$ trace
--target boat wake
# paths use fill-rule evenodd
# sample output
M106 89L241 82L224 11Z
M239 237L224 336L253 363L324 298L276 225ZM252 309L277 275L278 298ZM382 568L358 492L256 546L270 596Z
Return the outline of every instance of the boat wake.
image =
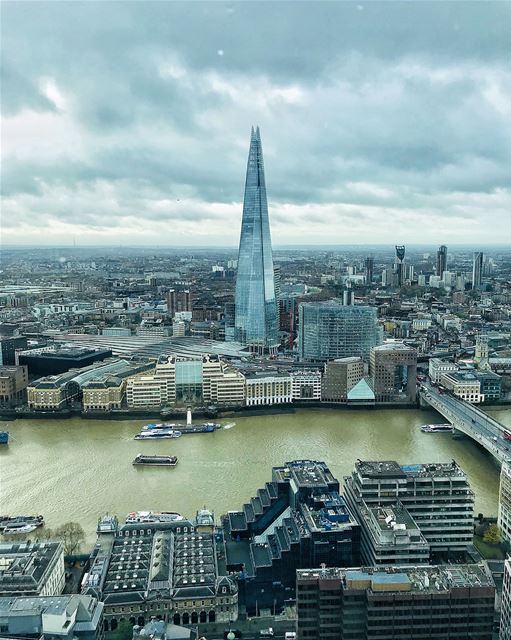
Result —
M235 425L235 423L229 423L225 425L223 425L223 429L230 429L234 427Z

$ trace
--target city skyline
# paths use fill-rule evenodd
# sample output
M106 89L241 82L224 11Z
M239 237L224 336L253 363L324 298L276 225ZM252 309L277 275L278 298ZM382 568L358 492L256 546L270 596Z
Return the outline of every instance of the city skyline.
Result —
M508 167L511 161L509 73L506 62L511 8L505 3L384 4L330 3L266 4L264 13L253 3L62 4L6 2L3 6L3 198L3 242L7 245L24 244L210 246L236 244L242 209L241 179L247 127L257 121L264 130L266 159L273 178L270 214L275 245L374 244L409 244L418 239L433 244L499 243L511 202Z

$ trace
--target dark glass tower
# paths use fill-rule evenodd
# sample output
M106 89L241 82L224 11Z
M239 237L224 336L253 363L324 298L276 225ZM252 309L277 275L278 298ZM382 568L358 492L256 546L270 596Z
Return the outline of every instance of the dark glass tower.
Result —
M447 248L444 244L438 248L437 255L436 275L442 278L447 266Z
M252 128L245 187L243 213L240 238L235 300L235 339L243 344L249 345L253 350L263 352L276 350L278 343L278 325L273 263L261 141L259 129Z

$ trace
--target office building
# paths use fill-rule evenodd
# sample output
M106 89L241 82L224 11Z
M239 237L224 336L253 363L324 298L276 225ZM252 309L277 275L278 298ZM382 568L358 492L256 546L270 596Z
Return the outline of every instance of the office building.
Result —
M380 567L376 569L352 569L326 568L318 570L298 570L297 575L297 640L419 640L492 640L495 594L495 583L486 563L427 567Z
M373 280L374 270L374 258L370 256L365 259L364 267L365 265L365 280L366 284L371 284L372 280Z
M192 297L189 289L179 290L171 289L166 293L167 308L168 317L173 318L177 312L186 312L193 313Z
M293 399L292 392L292 376L288 372L270 371L250 371L245 373L245 385L246 406L252 406L282 404L291 403Z
M131 329L127 327L106 327L102 329L101 334L105 336L116 337L127 337L131 336Z
M300 370L296 371L291 371L290 373L292 381L292 401L313 400L317 401L321 400L321 394L322 378L321 371L317 370Z
M442 374L441 379L441 384L450 391L457 397L473 404L478 404L484 401L484 396L481 392L481 382L475 372L469 371L454 371Z
M298 351L300 360L325 361L356 356L368 361L371 348L381 343L381 332L377 322L377 308L366 306L345 306L339 301L335 301L300 303L299 308Z
M395 284L399 287L403 286L405 282L406 273L405 256L405 246L401 245L395 247L396 255L394 265L395 280Z
M0 596L18 597L23 596L52 596L61 594L65 583L64 560L64 552L63 545L58 542L37 542L33 543L29 540L25 542L7 543L0 543Z
M379 565L412 565L429 564L430 554L430 547L419 527L408 511L400 502L389 506L368 505L362 500L358 505L357 513L361 527L361 561L364 566L371 567Z
M266 193L262 147L259 129L252 129L246 177L235 295L235 340L259 352L275 352L279 343L278 330L277 303L275 291L274 270Z
M361 381L364 376L364 363L361 357L349 357L328 361L324 366L324 371L322 381L321 397L324 402L346 402L350 391Z
M216 406L242 406L245 402L245 378L241 373L214 355L206 355L189 358L172 356L160 356L153 372L134 376L128 380L126 392L127 404L129 408L158 408L174 406L182 407L212 404Z
M416 392L417 350L402 343L396 342L373 347L370 356L370 373L375 397L377 402L415 402Z
M441 245L437 251L436 270L436 275L443 279L444 272L446 271L447 265L447 248L445 245Z
M432 383L437 384L441 382L442 375L446 373L450 373L454 372L458 370L458 366L456 363L443 360L439 358L430 358L428 368L428 373Z
M24 336L0 336L0 366L11 366L17 364L25 364L23 363L18 363L16 359L16 351L26 349L27 347L27 338Z
M72 594L61 596L18 597L12 598L0 597L0 637L5 638L43 638L47 640L100 640L104 639L103 618L103 604L93 597L83 595Z
M364 507L395 506L398 502L405 508L424 536L430 547L432 554L446 554L463 553L473 542L473 520L474 496L465 473L456 463L442 463L401 465L394 461L364 461L358 460L351 476L345 478L344 494L349 505L358 521L362 523L363 517L359 514Z
M0 407L12 408L18 405L23 404L26 398L26 391L28 383L28 371L26 366L6 366L0 366Z
M497 523L501 534L502 540L511 546L511 463L505 460L501 466L500 479L498 513L498 519Z
M106 515L99 523L97 542L91 554L89 571L82 582L82 593L96 597L104 603L105 631L114 631L122 620L143 626L153 617L179 625L193 625L206 622L217 622L225 624L236 620L238 613L238 591L236 580L224 573L225 564L222 560L222 542L211 532L199 532L191 521L184 519L166 523L133 523L120 526L115 518Z
M222 528L224 533L227 571L239 573L240 599L250 616L266 607L277 613L282 610L285 601L294 598L296 578L296 569L320 567L323 563L328 566L351 566L359 562L359 526L339 492L339 484L323 461L297 460L272 469L272 481L267 483L238 511L231 511L222 517Z
M504 560L504 572L501 605L501 614L500 623L499 640L511 640L511 560L509 557Z
M483 252L474 252L473 257L472 283L472 289L479 289L482 283L483 267Z
M225 342L233 342L235 339L235 304L231 302L224 305L224 314L225 336Z

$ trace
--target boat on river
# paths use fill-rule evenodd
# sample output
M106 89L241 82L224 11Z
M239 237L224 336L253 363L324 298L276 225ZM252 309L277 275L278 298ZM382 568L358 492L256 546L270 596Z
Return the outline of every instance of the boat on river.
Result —
M421 431L428 433L447 432L453 433L453 426L450 424L427 424L420 427Z
M30 533L39 527L44 526L44 519L42 515L35 516L16 516L12 517L8 516L0 516L0 532L4 535L14 535L20 533Z
M169 523L181 521L185 519L182 515L176 512L168 512L136 511L128 514L126 518L126 524L141 523L145 524L162 523Z
M138 454L133 461L132 465L153 466L163 466L172 467L177 465L178 459L176 456L164 455L150 455Z
M9 441L9 432L4 430L0 430L0 446L1 444L5 444L7 445Z
M173 428L172 426L158 428L154 427L149 429L146 425L139 434L135 435L134 439L139 440L169 439L177 438L181 436L182 432Z

